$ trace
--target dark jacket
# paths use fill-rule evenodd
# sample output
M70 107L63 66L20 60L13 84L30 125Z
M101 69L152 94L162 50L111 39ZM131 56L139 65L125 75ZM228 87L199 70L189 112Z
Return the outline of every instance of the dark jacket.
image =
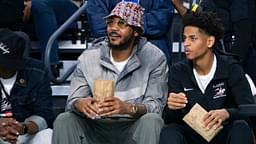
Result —
M250 57L251 47L253 43L253 38L255 34L253 31L256 31L255 24L255 5L256 1L254 0L203 0L200 4L203 10L206 11L211 11L215 12L222 21L225 29L225 33L223 38L226 51L228 51L238 55L240 57L242 65L244 68L246 73L250 73L245 66L247 63L251 63L251 61L248 62L248 57Z
M171 0L140 0L140 3L143 8L145 8L144 15L145 15L144 20L144 27L145 31L144 36L151 42L157 46L164 52L167 57L168 61L170 61L170 52L171 54L170 48L168 44L167 34L171 26L174 8L170 1ZM103 18L108 15L110 14L110 13L117 3L121 1L122 0L89 0L87 3L87 10L88 22L93 36L97 38L100 37L106 36L106 26L105 22Z
M238 61L235 60L230 56L216 54L217 60L217 68L213 78L208 85L206 89L204 95L201 91L196 81L195 77L193 73L193 67L191 61L185 60L178 63L172 66L170 70L169 85L169 92L173 92L177 93L180 92L184 92L188 98L188 102L187 106L183 109L179 110L171 110L165 107L163 118L164 117L166 123L175 122L181 123L183 117L191 108L195 103L198 103L206 109L207 111L217 109L226 108L230 114L230 119L237 119L239 115L238 114L238 106L242 104L253 104L254 102L253 98L248 82L242 69Z
M17 121L22 122L26 119L31 116L39 116L43 118L44 118L47 123L48 126L51 126L53 121L52 100L52 93L50 85L50 81L48 75L48 73L45 68L43 64L39 61L32 59L28 58L30 59L26 59L26 63L25 68L19 71L18 72L17 78L13 88L10 95L10 100L12 107L13 116ZM2 99L1 95L0 97L0 101Z
M0 0L0 26L1 28L5 27L9 27L9 28L13 26L22 21L23 12L24 6L24 0Z

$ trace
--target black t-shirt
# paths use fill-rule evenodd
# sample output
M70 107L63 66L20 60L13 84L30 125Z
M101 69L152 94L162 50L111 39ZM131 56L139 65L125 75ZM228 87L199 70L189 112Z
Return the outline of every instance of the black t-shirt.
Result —
M23 14L24 4L24 0L0 0L0 28L7 27L11 27L15 25L20 22L21 22Z

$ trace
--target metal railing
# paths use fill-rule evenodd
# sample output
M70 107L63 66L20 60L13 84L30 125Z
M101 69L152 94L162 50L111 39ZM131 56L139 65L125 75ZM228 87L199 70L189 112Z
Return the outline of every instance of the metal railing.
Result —
M67 78L71 75L76 66L76 64L73 64L69 69L65 71L63 75L59 77L58 78L54 76L52 71L51 69L50 58L50 54L53 44L58 37L75 21L78 19L81 14L85 12L86 6L87 1L84 1L84 2L80 8L63 24L52 34L48 41L45 52L44 62L46 66L49 71L49 75L51 79L51 81L57 84L63 83L66 82Z

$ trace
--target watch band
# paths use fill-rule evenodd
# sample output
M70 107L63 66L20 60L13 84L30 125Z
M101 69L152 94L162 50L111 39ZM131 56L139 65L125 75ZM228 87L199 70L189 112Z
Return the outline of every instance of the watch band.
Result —
M23 123L22 126L21 135L27 134L28 132L28 127L26 123Z

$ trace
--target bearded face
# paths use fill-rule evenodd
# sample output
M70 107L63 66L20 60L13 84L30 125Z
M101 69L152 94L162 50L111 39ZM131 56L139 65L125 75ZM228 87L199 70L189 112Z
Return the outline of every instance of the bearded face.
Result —
M139 35L138 34L133 28L134 27L129 26L126 22L118 17L114 17L107 19L107 32L109 41L109 45L112 49L117 50L124 50L132 46L133 46L135 38Z

